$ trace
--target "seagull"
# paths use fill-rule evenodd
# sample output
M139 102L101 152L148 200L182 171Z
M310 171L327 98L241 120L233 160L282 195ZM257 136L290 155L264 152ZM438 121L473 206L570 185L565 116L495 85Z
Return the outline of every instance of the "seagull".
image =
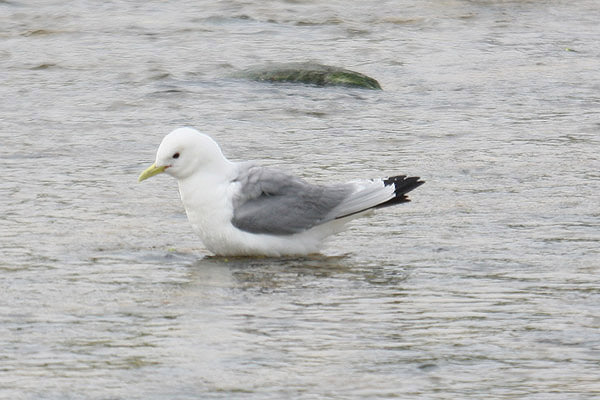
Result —
M301 256L318 253L325 238L342 231L348 222L373 210L408 202L406 194L424 183L419 177L393 176L383 179L368 179L328 185L316 185L272 167L264 167L252 162L232 162L224 156L218 144L209 136L189 127L177 128L164 137L157 151L155 162L139 175L139 182L161 173L165 173L177 179L181 199L189 221L207 249L219 256Z

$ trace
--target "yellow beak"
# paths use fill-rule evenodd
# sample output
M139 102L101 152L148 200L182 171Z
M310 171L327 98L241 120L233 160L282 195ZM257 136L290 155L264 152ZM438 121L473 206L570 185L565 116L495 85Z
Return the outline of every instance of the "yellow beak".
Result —
M153 176L163 172L167 168L166 166L162 166L158 167L154 164L152 164L152 165L142 172L138 178L138 182L140 182Z

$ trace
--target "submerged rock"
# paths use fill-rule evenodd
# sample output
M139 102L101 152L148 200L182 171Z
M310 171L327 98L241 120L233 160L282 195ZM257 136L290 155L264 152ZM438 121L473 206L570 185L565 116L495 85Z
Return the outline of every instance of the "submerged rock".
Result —
M360 73L342 68L313 63L289 63L285 64L274 64L266 67L252 68L243 71L235 76L257 81L294 83L311 84L319 86L342 86L378 90L382 89L377 80Z

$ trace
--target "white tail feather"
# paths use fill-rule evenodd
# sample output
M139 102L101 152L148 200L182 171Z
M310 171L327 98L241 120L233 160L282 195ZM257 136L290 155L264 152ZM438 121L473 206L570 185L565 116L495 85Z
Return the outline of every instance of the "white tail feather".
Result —
M395 190L394 185L385 185L382 180L370 180L364 181L353 182L355 186L355 190L343 201L330 212L327 219L334 219L341 218L367 210L385 202L395 197Z

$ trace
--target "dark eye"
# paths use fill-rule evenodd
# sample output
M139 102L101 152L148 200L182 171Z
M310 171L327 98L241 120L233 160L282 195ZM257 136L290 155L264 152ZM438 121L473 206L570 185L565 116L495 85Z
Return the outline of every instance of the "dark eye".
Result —
M179 158L180 154L181 153L177 152L173 154L172 158L177 159Z

